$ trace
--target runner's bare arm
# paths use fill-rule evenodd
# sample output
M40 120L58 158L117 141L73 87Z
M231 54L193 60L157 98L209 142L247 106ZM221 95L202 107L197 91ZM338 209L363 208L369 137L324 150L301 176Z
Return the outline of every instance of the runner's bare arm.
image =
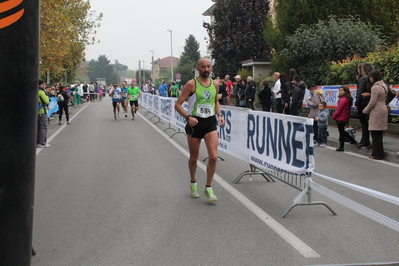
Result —
M178 113L182 116L185 117L188 115L184 109L183 109L182 105L187 98L195 91L195 83L193 79L186 83L181 93L180 94L178 99L175 104L175 108Z
M219 122L219 126L222 127L224 126L225 122L224 118L222 115L218 115L221 114L221 110L219 102L216 96L215 98L215 111ZM219 91L219 83L218 81L214 81L214 83L216 90L216 95L218 95Z

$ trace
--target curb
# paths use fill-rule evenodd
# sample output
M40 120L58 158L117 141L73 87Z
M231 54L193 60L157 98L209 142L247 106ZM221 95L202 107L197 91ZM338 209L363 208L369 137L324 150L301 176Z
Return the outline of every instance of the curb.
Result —
M345 142L345 146L344 147L345 151L348 151L360 154L365 155L365 157L371 156L371 150L368 150L363 147L359 148L354 145L348 143L350 142ZM384 161L399 163L399 154L396 152L385 149L384 151L385 157ZM339 140L329 137L327 143L327 145L334 147L339 147Z

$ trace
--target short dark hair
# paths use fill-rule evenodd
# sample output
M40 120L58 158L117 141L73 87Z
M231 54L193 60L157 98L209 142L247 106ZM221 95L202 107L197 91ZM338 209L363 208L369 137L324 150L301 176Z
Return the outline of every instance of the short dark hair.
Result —
M319 103L322 104L324 108L327 107L327 103L323 101Z
M43 84L45 82L43 80L39 79L38 84L39 85Z
M372 71L370 74L369 72L369 77L372 77L374 82L376 82L382 80L382 75L380 71L376 70Z
M309 89L313 87L317 87L312 83L311 83L307 85L308 90Z
M299 75L295 75L293 79L294 81L299 82L301 81L301 79Z

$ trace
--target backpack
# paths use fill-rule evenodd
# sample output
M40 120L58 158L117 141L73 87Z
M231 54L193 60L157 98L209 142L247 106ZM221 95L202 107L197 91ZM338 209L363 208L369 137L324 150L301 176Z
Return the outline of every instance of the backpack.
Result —
M57 99L58 102L64 102L64 98L62 94L60 94L62 93L58 94Z

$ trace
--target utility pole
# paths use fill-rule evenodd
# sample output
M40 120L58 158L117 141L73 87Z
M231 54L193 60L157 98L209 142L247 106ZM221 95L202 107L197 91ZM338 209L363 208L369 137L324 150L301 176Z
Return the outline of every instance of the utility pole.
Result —
M0 11L2 15L0 22L0 59L0 90L3 94L0 98L0 138L4 141L0 153L0 265L31 265L34 198L34 185L36 160L38 92L39 67L40 19L39 15L40 7L40 0L30 0L28 1L2 1ZM9 84L12 84L20 90L10 89ZM10 101L10 99L18 99L18 101Z
M155 84L155 80L154 65L154 52L153 50L149 51L152 52L152 83Z
M138 80L139 88L141 88L141 60L139 60L139 79Z
M170 32L171 46L171 81L172 83L174 79L173 62L173 53L172 38L172 30L166 30Z

